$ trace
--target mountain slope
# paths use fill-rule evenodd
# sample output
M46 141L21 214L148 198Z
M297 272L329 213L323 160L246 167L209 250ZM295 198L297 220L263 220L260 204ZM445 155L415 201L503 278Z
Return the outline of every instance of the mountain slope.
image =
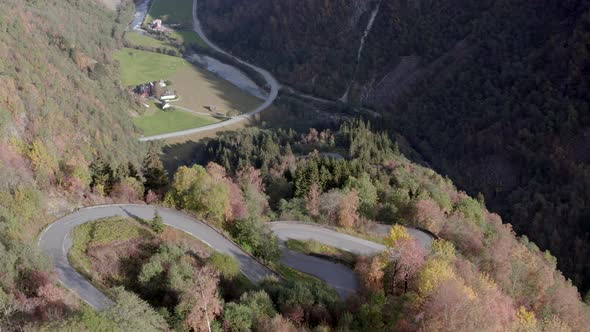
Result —
M118 81L118 69L111 57L112 51L120 44L122 32L133 11L129 3L119 12L110 11L93 0L34 1L6 0L1 3L0 20L0 263L3 267L0 280L0 327L4 330L21 330L25 323L62 318L80 306L74 296L56 285L49 262L37 252L36 238L45 225L59 215L84 202L88 204L112 201L104 195L112 194L124 201L144 196L139 170L144 153L135 135L135 130L128 115L133 106Z
M586 258L590 252L590 231L587 226L590 219L590 174L588 152L590 148L590 119L588 111L588 41L590 37L589 9L586 1L472 1L450 0L418 1L383 0L358 65L355 56L371 11L379 2L348 1L339 3L328 1L287 2L206 0L204 20L214 39L236 52L271 67L283 82L305 91L336 99L343 95L353 78L348 100L353 103L363 103L376 109L385 116L376 126L402 133L435 169L450 176L461 187L473 194L483 192L490 208L501 213L521 233L526 234L543 248L548 248L559 258L560 268L585 291L590 287L590 266Z
M127 164L129 151L137 149L138 144L133 136L134 130L128 117L128 110L132 107L116 79L118 70L110 55L120 41L124 25L115 21L120 14L108 11L94 1L69 0L62 3L26 2L10 0L2 6L7 9L0 14L0 59L0 107L2 111L2 138L18 143L25 150L35 142L58 160L67 155L71 158L91 161L99 155L103 158L123 165ZM57 173L57 167L50 167L50 173ZM130 15L128 6L126 15Z

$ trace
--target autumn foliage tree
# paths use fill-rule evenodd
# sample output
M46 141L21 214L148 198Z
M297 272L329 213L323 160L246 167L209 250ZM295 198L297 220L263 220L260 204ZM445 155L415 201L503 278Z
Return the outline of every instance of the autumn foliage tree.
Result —
M354 189L347 192L343 192L338 190L333 190L320 196L320 211L330 223L345 228L349 228L355 225L360 221L360 217L358 213L359 203L359 199L358 194Z
M212 322L222 311L222 303L219 298L218 289L219 277L217 272L208 266L204 266L194 272L192 283L182 295L176 311L184 314L184 326L195 331L208 331Z
M256 169L249 165L248 167L242 168L236 175L235 181L242 190L246 206L249 216L260 218L268 213L269 207L268 198L264 192L265 188L261 173L261 171Z
M425 251L423 245L411 236L406 228L400 225L396 225L391 228L389 239L387 239L389 263L387 267L388 275L390 283L390 291L395 292L401 282L403 284L403 292L407 291L409 280L415 276L425 262Z
M338 225L345 228L349 228L355 225L360 221L360 217L358 213L359 205L360 201L357 191L353 189L346 193L343 197L340 203L338 217Z
M356 263L355 268L355 272L358 274L362 284L365 289L371 292L378 292L383 290L383 278L385 274L383 270L385 265L383 261L383 257L376 255L378 256L369 257L363 256L359 257Z
M314 183L311 187L307 195L305 196L306 208L310 216L314 217L318 217L320 213L320 199L321 191L318 184Z
M421 227L430 231L437 234L441 231L445 217L445 213L443 211L437 203L430 199L421 199L413 203L413 213L410 219L417 226Z
M229 198L229 189L226 182L219 180L220 174L215 172L219 168L209 168L215 171L208 172L203 166L195 165L190 168L183 166L176 173L172 185L172 189L167 195L166 202L204 215L214 221L221 222L225 220L226 214L230 207Z

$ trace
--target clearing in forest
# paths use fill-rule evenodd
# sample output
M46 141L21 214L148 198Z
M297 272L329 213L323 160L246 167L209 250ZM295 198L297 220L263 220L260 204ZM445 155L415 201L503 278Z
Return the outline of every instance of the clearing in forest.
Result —
M114 57L120 63L121 71L121 78L124 85L131 87L148 82L167 80L173 84L169 87L181 98L171 105L177 109L170 111L162 111L152 102L146 103L151 106L146 109L146 113L133 119L135 123L143 132L144 136L148 136L200 127L222 121L225 116L235 116L253 108L260 102L257 98L250 95L206 70L194 65L182 58L147 51L125 48L115 53Z

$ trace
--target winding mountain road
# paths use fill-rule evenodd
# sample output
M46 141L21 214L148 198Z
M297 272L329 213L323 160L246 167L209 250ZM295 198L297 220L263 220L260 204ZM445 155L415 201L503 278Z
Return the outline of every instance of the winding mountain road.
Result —
M99 219L115 216L148 219L153 219L157 207L146 205L131 205L113 205L92 207L79 210L51 224L41 235L38 242L41 250L53 260L56 268L58 279L68 288L72 290L93 307L99 310L107 308L113 304L109 298L98 290L69 264L67 256L72 245L71 234L74 228L79 225ZM204 242L218 252L234 256L240 263L242 272L252 281L257 282L268 276L274 275L274 273L240 248L206 224L175 210L158 207L157 209L166 225L179 229Z
M307 255L294 251L288 249L284 246L284 242L290 239L305 241L306 240L314 240L321 243L357 254L362 255L372 255L386 250L385 246L362 239L343 234L323 227L314 225L294 222L272 222L267 224L271 230L279 239L281 243L281 262L286 265L292 268L317 277L321 279L335 289L342 298L345 298L356 291L360 285L357 277L353 270L341 264L336 263L320 258Z
M255 283L276 274L208 225L176 210L146 205L122 204L83 208L49 225L40 236L38 244L42 251L49 256L55 265L58 279L66 287L72 290L91 306L98 310L110 308L114 303L71 266L68 260L68 253L72 245L71 233L76 226L99 219L115 216L148 219L154 218L156 208L166 225L176 228L202 241L217 251L234 257L239 261L243 274ZM318 226L308 224L289 222L273 222L268 224L270 229L283 242L288 239L313 240L358 254L371 255L385 250L385 246ZM323 259L306 255L289 250L282 245L281 262L290 267L315 276L323 280L337 291L342 298L356 291L358 287L358 281L353 271L342 265ZM426 246L430 246L431 238L425 235L415 237Z
M308 223L276 221L268 223L268 227L280 240L282 253L281 262L290 267L317 277L321 279L331 286L344 298L358 290L359 283L356 274L349 267L323 259L307 255L287 249L282 243L290 239L305 241L312 240L359 255L371 256L386 250L385 245L341 233L325 227ZM409 233L429 251L432 245L433 236L419 230L410 228ZM385 236L389 233L390 225L380 225L379 233Z
M197 128L169 133L145 137L141 137L139 141L149 141L166 139L190 135L215 130L247 120L271 106L277 97L280 89L280 85L270 72L240 59L223 50L208 39L203 30L198 17L198 0L193 0L193 29L206 44L212 49L219 53L230 57L234 60L254 70L264 78L270 90L270 91L264 102L253 110L249 112L222 122Z

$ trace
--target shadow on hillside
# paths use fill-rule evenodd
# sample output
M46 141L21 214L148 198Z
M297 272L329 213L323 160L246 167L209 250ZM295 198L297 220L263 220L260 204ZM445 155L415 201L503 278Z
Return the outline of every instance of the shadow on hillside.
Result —
M165 168L171 177L180 166L190 166L196 163L204 157L206 143L201 140L197 141L189 141L167 145L162 148L162 153L161 158Z

